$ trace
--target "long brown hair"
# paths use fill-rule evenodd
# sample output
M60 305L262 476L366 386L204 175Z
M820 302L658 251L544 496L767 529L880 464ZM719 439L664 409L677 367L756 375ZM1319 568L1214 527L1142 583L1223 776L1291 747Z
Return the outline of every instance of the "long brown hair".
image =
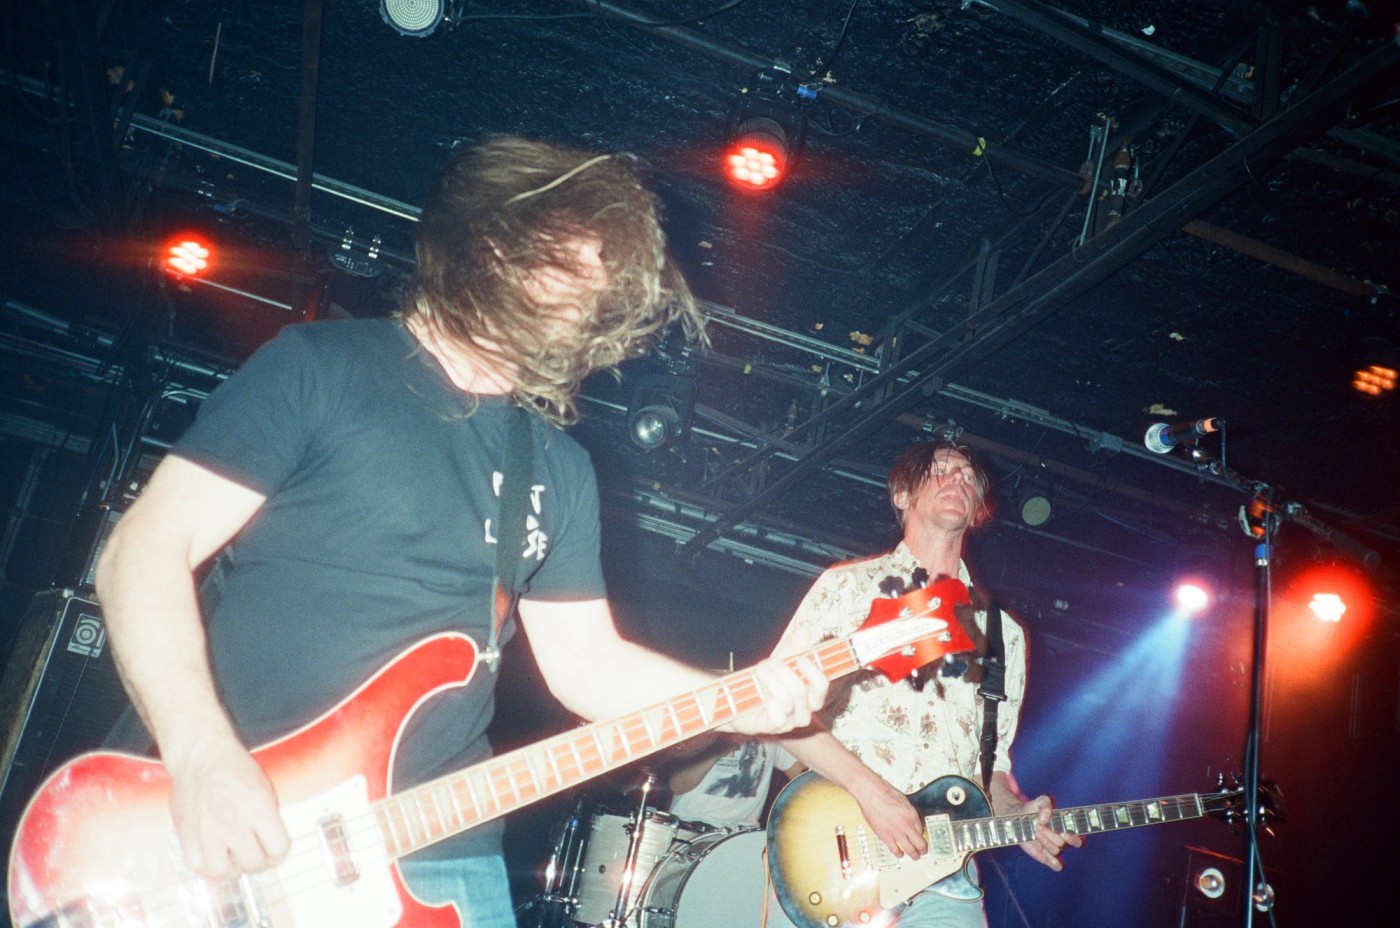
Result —
M417 267L400 312L417 317L470 356L512 371L512 399L558 425L576 421L575 396L584 377L644 353L661 330L678 321L689 337L704 341L703 318L685 281L666 250L658 200L644 185L638 160L627 154L606 155L512 136L493 136L458 153L445 167L425 203L416 234ZM580 325L561 328L526 295L523 283L529 274L551 266L574 274L585 271L571 246L581 241L598 240L608 283L584 307Z

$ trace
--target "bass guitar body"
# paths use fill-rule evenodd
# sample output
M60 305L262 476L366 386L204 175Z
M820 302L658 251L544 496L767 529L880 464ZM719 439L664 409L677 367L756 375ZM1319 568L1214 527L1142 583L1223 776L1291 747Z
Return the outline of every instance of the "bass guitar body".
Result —
M169 809L170 781L161 763L119 753L90 753L59 769L29 804L16 835L9 868L9 900L15 928L35 926L269 926L289 928L336 925L454 928L460 924L454 909L423 906L404 887L374 805L388 790L391 759L403 723L418 704L440 689L464 685L475 668L476 646L464 636L445 635L427 640L402 654L321 719L253 752L277 790L293 845L287 859L275 870L227 883L204 881L184 867Z

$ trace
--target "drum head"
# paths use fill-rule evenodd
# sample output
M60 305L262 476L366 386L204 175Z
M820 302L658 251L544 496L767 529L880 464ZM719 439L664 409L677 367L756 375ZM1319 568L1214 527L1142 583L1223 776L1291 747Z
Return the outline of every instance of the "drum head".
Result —
M644 928L736 928L760 924L767 890L764 856L765 834L761 829L730 834L720 833L707 834L694 841L687 850L673 852L659 865L648 888L644 908Z

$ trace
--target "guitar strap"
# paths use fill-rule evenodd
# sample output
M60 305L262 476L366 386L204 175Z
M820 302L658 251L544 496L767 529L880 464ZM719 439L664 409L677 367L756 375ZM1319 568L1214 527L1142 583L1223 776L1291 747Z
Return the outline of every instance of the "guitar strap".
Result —
M503 460L499 516L496 528L497 552L492 601L492 624L488 646L479 659L494 673L500 659L500 635L516 606L523 590L516 582L524 541L530 489L533 478L533 444L530 413L518 406L513 406L507 429Z
M983 728L980 741L980 756L982 768L983 789L989 791L996 754L998 704L1005 700L1005 654L1000 606L994 597L988 605L986 626L987 652L982 661L985 675L978 691L983 700Z

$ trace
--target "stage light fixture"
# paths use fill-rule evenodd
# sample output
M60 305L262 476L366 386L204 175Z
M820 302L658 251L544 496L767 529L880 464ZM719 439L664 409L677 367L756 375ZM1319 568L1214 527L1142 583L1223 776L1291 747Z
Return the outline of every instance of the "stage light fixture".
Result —
M796 165L805 137L806 117L799 104L805 93L793 80L789 72L774 67L758 71L738 95L730 122L729 141L723 156L724 176L739 189L751 192L767 191L778 187Z
M1211 595L1205 584L1198 581L1187 580L1178 583L1175 588L1174 595L1174 600L1178 608L1184 612L1193 615L1202 613L1208 608L1211 602Z
M688 435L693 415L697 375L682 364L643 362L626 376L631 383L628 407L628 436L633 445L644 451L656 451L675 444Z
M446 0L380 0L380 13L385 22L401 35L418 38L425 37L433 33L445 19L451 24L458 18L456 11L448 8L457 5Z
M1172 590L1172 601L1179 613L1185 616L1201 615L1211 609L1223 595L1223 580L1219 566L1210 556L1195 554L1182 558L1176 570Z
M1362 394L1374 397L1382 397L1394 394L1397 382L1397 373L1400 369L1400 353L1392 340L1380 336L1362 338L1358 346L1357 357L1352 376L1353 389Z
M199 277L210 269L212 258L212 251L208 244L199 238L188 235L181 235L169 240L163 254L162 266L169 272L188 277Z
M1335 623L1340 623L1347 610L1347 606L1340 594L1329 592L1318 592L1313 594L1308 605L1310 612L1320 621Z
M1042 491L1027 487L1018 491L1016 498L1017 513L1024 524L1030 527L1038 527L1044 525L1052 517L1053 509L1051 501Z

